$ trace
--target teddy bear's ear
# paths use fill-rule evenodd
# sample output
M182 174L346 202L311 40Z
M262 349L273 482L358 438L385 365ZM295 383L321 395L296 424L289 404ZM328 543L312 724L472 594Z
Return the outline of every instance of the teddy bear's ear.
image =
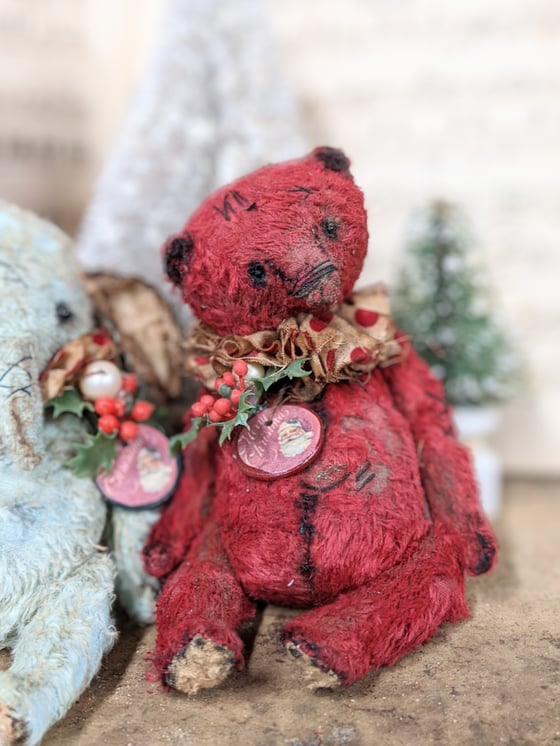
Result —
M312 152L311 156L323 163L325 168L334 171L344 173L349 173L350 165L350 161L342 150L335 148L325 146L316 148Z
M189 231L185 231L177 235L173 235L168 238L162 249L162 255L165 271L168 277L174 285L180 285L183 277L188 268L194 245L194 240L192 235Z

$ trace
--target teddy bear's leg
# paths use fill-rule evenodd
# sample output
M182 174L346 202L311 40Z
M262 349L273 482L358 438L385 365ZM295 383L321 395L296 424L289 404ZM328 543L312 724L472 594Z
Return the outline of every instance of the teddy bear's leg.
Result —
M156 613L158 636L153 660L164 679L173 687L188 694L195 694L199 689L214 687L221 683L235 667L244 668L243 644L235 630L241 624L254 616L256 608L246 595L235 577L213 523L209 523L193 545L184 562L168 579L157 604Z
M49 589L40 607L26 625L22 625L19 635L12 647L12 664L8 670L0 672L0 741L2 745L26 743L30 746L39 743L45 732L54 722L62 717L89 683L98 669L103 654L109 650L116 637L111 618L114 569L108 556L96 555L74 573Z
M463 573L447 541L431 534L408 561L391 569L368 584L339 596L330 604L318 607L290 621L283 630L283 639L290 653L302 664L306 664L304 671L310 688L331 687L336 684L347 686L357 681L373 669L385 665L389 665L430 638L444 621L455 621L469 616L464 596L464 582Z
M115 583L118 599L130 617L139 624L146 625L154 623L154 611L156 594L160 583L143 569L142 549L148 533L160 514L159 509L143 510L134 510L113 506L110 511L107 529L107 538L117 570L117 575Z

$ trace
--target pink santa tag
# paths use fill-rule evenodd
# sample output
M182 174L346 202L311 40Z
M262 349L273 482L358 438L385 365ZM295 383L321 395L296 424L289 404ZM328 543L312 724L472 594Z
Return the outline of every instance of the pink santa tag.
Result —
M180 475L179 458L171 455L169 449L169 442L166 436L158 430L150 426L139 425L137 436L127 444L119 447L119 453L113 464L111 472L100 475L95 480L98 487L108 502L130 509L144 509L156 507L167 500L173 493Z
M323 441L324 431L322 420L310 409L301 405L286 404L277 408L264 409L249 420L249 427L241 431L236 442L236 458L241 469L254 478L265 480L277 479L300 471L313 461L318 455Z

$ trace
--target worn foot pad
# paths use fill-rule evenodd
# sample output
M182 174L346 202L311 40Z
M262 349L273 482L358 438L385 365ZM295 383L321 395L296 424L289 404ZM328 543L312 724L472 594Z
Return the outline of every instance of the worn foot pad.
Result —
M298 666L308 688L314 691L321 688L337 688L342 684L334 671L323 669L319 661L306 653L300 648L301 643L295 643L293 640L286 642L286 649Z
M234 668L234 654L228 649L213 642L199 635L195 635L191 641L171 662L166 679L170 686L180 691L190 695L196 694L200 689L213 688L219 685L227 678Z
M25 728L21 722L17 720L6 706L0 701L0 746L13 746L25 743L26 737Z

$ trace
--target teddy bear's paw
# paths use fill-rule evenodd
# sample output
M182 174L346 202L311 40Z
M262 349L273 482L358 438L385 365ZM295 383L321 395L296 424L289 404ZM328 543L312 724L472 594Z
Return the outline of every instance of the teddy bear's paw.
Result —
M199 634L194 636L190 643L178 654L174 657L169 667L166 679L168 684L174 688L189 695L194 695L201 689L218 687L234 669L235 663L234 654L229 649L214 642Z
M26 730L24 724L14 716L5 704L0 701L0 746L13 746L26 743Z
M173 554L169 544L156 540L144 547L143 552L144 569L150 575L156 578L161 578L170 573L179 561Z
M313 691L323 688L335 689L341 685L341 681L335 672L323 666L319 660L303 651L302 647L303 643L297 643L293 641L289 641L285 644L287 650L297 664L304 679L307 687Z

